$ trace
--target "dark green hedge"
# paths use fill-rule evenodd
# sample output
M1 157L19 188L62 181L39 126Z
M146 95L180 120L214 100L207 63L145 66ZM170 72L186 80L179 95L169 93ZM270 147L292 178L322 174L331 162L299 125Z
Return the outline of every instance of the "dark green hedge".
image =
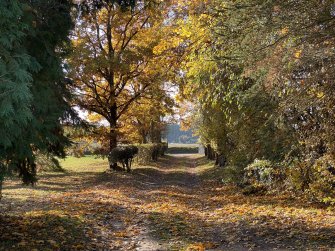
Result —
M199 152L199 147L195 146L185 146L187 147L181 146L175 146L171 147L170 145L170 147L167 152L167 153L172 154L195 154Z
M147 164L153 161L157 161L160 156L164 156L168 148L168 144L166 143L151 143L149 144L143 144L137 145L138 149L138 153L135 160L138 164Z

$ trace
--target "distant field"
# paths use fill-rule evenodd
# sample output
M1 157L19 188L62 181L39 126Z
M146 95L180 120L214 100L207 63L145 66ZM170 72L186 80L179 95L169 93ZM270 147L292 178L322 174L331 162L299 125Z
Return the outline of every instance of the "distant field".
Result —
M179 144L169 143L169 145L167 153L172 154L181 154L194 153L198 153L199 151L199 145L197 144Z

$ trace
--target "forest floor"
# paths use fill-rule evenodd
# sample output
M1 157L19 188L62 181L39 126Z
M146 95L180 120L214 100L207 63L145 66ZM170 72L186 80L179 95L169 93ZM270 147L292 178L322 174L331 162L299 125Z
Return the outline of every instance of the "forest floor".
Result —
M170 155L163 158L153 166L135 167L131 173L106 172L107 164L105 160L86 157L78 159L70 158L63 162L66 173L41 173L39 183L34 187L23 187L18 180L6 182L0 207L0 250L141 250L145 251L160 250L335 250L335 210L310 204L282 195L244 196L238 188L224 185L220 182L220 169L216 168L203 157L195 155Z

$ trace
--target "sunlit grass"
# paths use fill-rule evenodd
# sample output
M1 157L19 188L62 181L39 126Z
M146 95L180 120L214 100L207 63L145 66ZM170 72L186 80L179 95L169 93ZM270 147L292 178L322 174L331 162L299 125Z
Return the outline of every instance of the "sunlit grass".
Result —
M191 144L175 143L169 143L168 146L171 147L182 147L186 148L191 147L199 147L199 144Z
M28 185L23 185L19 178L13 177L5 181L3 193L4 200L9 199L14 199L17 201L26 201L33 198L43 199L45 197L62 192L74 185L79 185L92 175L106 171L108 168L108 163L107 159L99 158L95 156L86 156L79 158L70 156L63 160L59 160L64 172L44 172L38 173L38 182L34 186Z
M65 171L80 172L99 172L106 171L108 168L108 162L107 158L103 158L92 155L88 156L84 156L79 158L70 156L63 160L59 160L62 167Z

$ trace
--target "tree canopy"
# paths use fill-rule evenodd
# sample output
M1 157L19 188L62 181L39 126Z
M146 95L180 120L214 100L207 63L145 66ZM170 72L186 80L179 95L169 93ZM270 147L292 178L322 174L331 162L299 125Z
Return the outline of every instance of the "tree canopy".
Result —
M69 42L68 35L73 26L70 11L71 5L68 1L56 0L49 1L47 6L44 1L14 1L1 1L0 20L1 25L0 44L0 92L1 98L0 107L0 131L1 135L0 144L0 152L1 180L3 179L3 175L9 171L18 172L25 183L34 183L36 171L35 157L38 152L55 156L65 157L64 148L71 142L63 135L62 121L67 121L71 118L75 118L75 114L72 110L70 103L72 96L69 91L69 84L65 79L62 64L62 59L67 52L67 46Z
M132 105L135 101L145 95L151 95L151 100L159 100L161 95L159 90L166 80L168 75L164 68L171 64L170 60L164 61L165 57L155 49L164 38L164 23L169 11L169 2L159 3L147 1L141 1L132 10L123 10L122 6L109 2L102 2L98 7L90 4L90 9L77 24L73 37L74 52L69 60L71 70L70 75L75 84L73 90L76 95L76 103L82 108L93 114L95 121L107 121L109 128L99 136L109 142L109 151L116 147L119 135L120 119L125 116Z

